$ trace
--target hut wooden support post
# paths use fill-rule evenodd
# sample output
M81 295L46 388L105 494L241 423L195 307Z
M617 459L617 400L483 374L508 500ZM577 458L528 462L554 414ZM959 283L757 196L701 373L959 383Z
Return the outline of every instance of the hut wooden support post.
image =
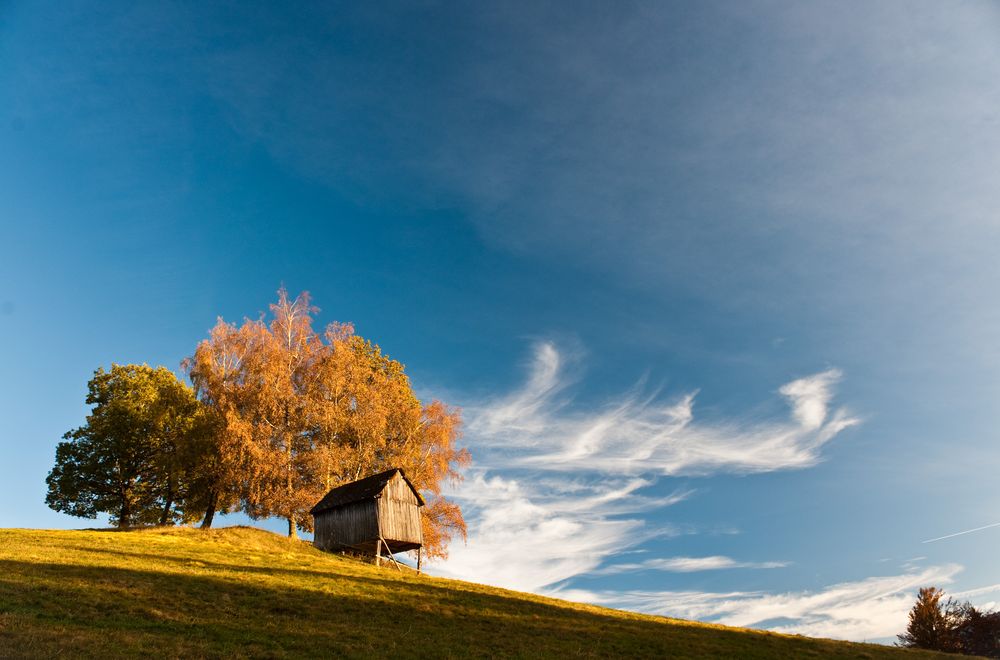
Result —
M378 564L378 558L380 555L382 545L385 546L387 558L393 563L399 572L402 572L401 568L399 564L395 559L390 548L384 538L380 537L377 546L377 551L376 555L377 559L377 566Z
M376 545L375 562L375 566L380 567L381 565L381 553L382 539L380 538Z
M421 547L417 547L417 574L419 575L421 572L421 567L422 551Z

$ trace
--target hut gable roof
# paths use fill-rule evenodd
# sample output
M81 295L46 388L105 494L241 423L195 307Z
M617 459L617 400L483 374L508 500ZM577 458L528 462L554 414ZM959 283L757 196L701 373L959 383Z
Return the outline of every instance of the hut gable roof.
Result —
M418 506L424 506L425 502L421 495L405 475L402 469L394 468L335 488L330 491L309 511L314 516L324 511L344 505L360 501L373 499L379 496L396 473L400 475L412 491L417 499Z

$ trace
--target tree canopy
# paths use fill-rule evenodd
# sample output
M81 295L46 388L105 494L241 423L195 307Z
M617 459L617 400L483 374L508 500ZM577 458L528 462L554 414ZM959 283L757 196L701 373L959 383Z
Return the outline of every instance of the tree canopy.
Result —
M312 529L308 511L329 489L392 467L401 467L429 502L423 513L425 549L429 556L444 556L449 539L466 531L460 508L442 495L443 485L459 478L458 469L469 462L469 452L456 446L462 424L459 411L436 400L424 405L415 395L402 364L384 354L378 345L357 335L350 324L331 323L321 333L312 328L315 309L306 292L292 300L283 288L267 316L237 325L220 320L184 365L202 401L213 409L221 423L216 436L219 458L215 480L221 497L256 518L278 516L288 519L289 536Z
M467 531L460 508L441 494L446 483L460 478L459 469L470 461L468 452L456 446L462 424L459 411L437 400L424 404L415 395L402 364L383 353L379 346L355 334L351 324L331 323L320 333L312 327L316 310L306 292L292 300L282 288L268 315L236 325L221 319L182 365L195 387L181 383L170 370L142 365L113 365L110 371L98 370L91 381L87 402L94 406L84 426L67 433L57 449L56 464L48 478L48 505L57 510L91 519L104 511L119 525L185 522L203 518L202 527L210 527L217 511L242 510L253 518L282 517L288 520L289 536L312 529L310 510L329 489L393 467L402 468L427 501L422 516L427 557L445 556L448 540Z
M48 487L46 502L53 509L80 517L95 518L98 513L109 513L113 523L123 527L139 524L168 523L197 519L203 513L197 492L200 478L198 467L211 451L208 413L197 400L191 387L178 380L174 373L163 367L114 364L110 370L98 369L88 385L87 403L94 406L84 425L65 434L56 451L56 463L46 480Z

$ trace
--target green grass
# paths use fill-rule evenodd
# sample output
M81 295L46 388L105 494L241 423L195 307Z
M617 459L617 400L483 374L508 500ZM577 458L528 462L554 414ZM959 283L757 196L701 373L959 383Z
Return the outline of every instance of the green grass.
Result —
M129 532L0 530L0 657L223 657L478 657L539 657L888 658L940 657L934 654L737 629L615 611L457 581L405 574L345 557L318 552L309 545L248 527L206 531L173 528Z

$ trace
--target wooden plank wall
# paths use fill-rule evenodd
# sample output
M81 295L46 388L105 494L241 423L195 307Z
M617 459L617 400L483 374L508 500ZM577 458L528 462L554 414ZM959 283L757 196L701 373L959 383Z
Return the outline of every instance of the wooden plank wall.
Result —
M419 509L415 504L394 500L383 497L378 499L378 506L379 524L382 537L388 540L405 542L422 543Z
M383 538L389 540L422 544L422 532L419 509L416 497L406 481L397 473L387 484L381 495L377 500L379 527Z
M409 503L417 504L417 499L413 492L403 477L397 472L387 483L381 494L382 498L386 498Z
M356 545L378 538L378 514L375 501L370 500L350 504L323 512L315 520L314 544L321 549L334 549L346 545Z

